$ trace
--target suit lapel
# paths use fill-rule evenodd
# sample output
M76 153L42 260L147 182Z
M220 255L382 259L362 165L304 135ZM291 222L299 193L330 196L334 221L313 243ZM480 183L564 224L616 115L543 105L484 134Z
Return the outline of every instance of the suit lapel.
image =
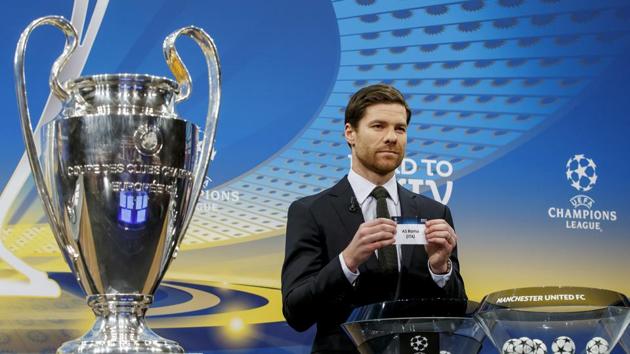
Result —
M363 215L360 206L357 201L351 186L346 176L331 189L330 193L333 207L338 215L345 232L341 233L345 236L344 244L349 244L360 226L364 221ZM363 264L359 268L362 273L368 268L375 269L379 267L377 259L375 255L371 255L369 259ZM351 211L350 204L354 197L355 208Z
M398 188L399 197L399 201L401 204L401 217L420 217L420 211L417 204L416 195L407 190L399 185ZM401 245L401 264L403 269L410 267L412 263L414 250L420 246L408 245Z
M359 227L364 221L362 213L352 189L346 177L345 177L337 183L331 190L329 194L332 196L332 204L346 232L344 234L347 238L347 243L349 243ZM350 206L353 199L356 206L354 210L351 210Z

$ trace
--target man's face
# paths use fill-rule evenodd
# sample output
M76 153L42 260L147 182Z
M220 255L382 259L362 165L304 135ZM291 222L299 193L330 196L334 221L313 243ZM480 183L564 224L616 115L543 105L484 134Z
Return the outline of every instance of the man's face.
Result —
M344 131L347 142L352 146L353 158L353 166L358 172L373 173L383 176L390 174L400 165L404 156L407 139L407 115L404 106L397 104L374 104L365 110L363 118L359 120L356 128L347 123Z

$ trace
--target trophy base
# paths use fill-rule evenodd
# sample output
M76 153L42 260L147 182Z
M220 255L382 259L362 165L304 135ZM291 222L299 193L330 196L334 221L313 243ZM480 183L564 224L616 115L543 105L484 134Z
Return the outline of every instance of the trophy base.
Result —
M152 301L152 296L136 294L125 295L119 294L115 295L93 295L88 297L88 303L97 317L95 324L84 336L75 340L66 342L57 350L57 354L78 353L184 353L184 349L176 342L161 337L154 333L146 324L145 315L148 306Z

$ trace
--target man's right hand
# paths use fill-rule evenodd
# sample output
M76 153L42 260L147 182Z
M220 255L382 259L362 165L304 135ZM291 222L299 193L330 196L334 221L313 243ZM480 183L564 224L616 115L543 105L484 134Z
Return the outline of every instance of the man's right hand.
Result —
M349 270L356 274L359 266L367 260L370 256L374 254L374 251L385 246L395 244L396 224L393 220L383 218L379 218L361 224L350 243L342 252L342 256Z

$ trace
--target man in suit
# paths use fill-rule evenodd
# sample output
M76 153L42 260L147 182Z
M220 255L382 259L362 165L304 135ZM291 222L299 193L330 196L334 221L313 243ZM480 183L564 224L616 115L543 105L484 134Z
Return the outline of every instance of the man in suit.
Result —
M433 200L406 190L396 182L395 173L404 156L411 112L401 93L391 86L378 84L366 87L353 94L346 108L344 134L352 153L352 161L349 173L330 189L296 201L289 207L286 236L285 256L282 272L283 313L290 326L301 332L317 323L317 331L312 349L313 353L358 353L340 327L354 308L365 304L402 298L466 298L456 253L457 237L449 208ZM418 217L426 220L426 246L394 245L396 224L389 216Z

